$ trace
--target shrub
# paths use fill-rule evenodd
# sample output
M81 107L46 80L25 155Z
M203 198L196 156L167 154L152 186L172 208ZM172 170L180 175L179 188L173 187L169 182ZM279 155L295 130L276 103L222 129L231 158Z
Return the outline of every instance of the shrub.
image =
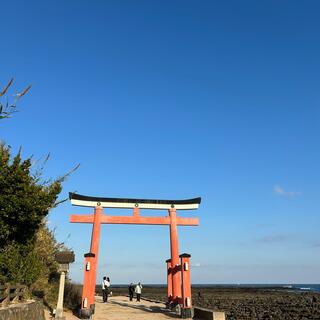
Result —
M64 306L69 309L74 311L78 311L81 307L82 290L82 286L81 285L77 285L69 282L66 282L64 296Z

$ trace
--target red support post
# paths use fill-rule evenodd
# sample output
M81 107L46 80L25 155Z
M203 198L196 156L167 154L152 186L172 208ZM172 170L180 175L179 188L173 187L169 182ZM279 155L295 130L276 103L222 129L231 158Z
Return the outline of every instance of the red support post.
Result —
M191 255L185 253L181 255L180 254L181 264L182 286L182 310L181 314L182 318L192 318L192 299L191 288L190 267L190 259Z
M170 239L171 257L172 275L172 279L173 303L176 304L180 304L181 300L181 285L180 266L179 262L178 243L177 222L176 211L174 208L167 210L169 211L170 223Z
M172 284L172 272L171 259L167 259L169 260L166 260L167 266L167 307L171 303L173 299Z
M90 250L90 253L85 255L84 283L82 297L82 305L81 314L83 317L87 317L94 313L95 306L94 299L95 295L96 277L97 268L98 260L99 242L100 238L100 231L102 212L102 207L96 207L95 210L93 222L92 234Z
M81 314L81 316L85 318L89 318L91 314L91 312L90 305L94 304L94 300L92 300L92 291L93 287L92 280L92 265L95 259L95 254L92 253L88 253L84 255L85 259L84 274L84 281L82 297Z
M139 217L139 208L137 207L136 206L133 210L133 217Z

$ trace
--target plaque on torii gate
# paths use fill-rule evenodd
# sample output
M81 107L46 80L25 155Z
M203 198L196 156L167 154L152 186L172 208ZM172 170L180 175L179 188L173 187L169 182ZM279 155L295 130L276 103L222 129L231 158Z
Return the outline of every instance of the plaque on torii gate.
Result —
M82 297L81 316L89 318L94 312L95 306L94 302L100 233L100 228L101 224L127 224L150 225L166 225L170 227L170 247L171 259L167 260L168 288L168 295L167 302L176 305L180 304L184 309L191 309L191 295L190 272L189 256L186 261L186 255L180 255L181 263L179 262L178 239L177 226L198 226L199 222L198 218L192 218L178 217L175 210L193 210L198 208L201 201L201 197L184 200L167 200L145 199L119 198L110 198L86 196L74 193L69 193L71 204L76 206L93 207L94 213L82 215L70 215L70 223L89 223L93 225L90 249L90 252L85 254L84 281ZM113 216L103 214L103 208L114 208L133 209L133 214L129 216ZM140 215L140 209L145 209L168 210L168 216L149 217Z

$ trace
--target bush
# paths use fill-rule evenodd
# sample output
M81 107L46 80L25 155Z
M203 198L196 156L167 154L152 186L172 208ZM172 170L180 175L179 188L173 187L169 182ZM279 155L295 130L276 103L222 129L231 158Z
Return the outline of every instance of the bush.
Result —
M0 145L0 242L7 244L14 242L23 245L28 242L32 242L43 220L47 215L50 209L54 207L59 193L61 192L61 180L45 182L41 183L41 174L37 172L34 176L31 172L31 158L24 160L21 159L21 150L11 160L10 147L4 145Z
M3 282L16 283L25 284L29 286L37 280L41 272L42 266L40 262L36 253L30 245L22 245L15 243L11 243L5 247L0 250L0 281Z
M64 306L69 309L74 311L78 311L81 307L82 295L82 285L78 285L68 282L66 282L64 296Z

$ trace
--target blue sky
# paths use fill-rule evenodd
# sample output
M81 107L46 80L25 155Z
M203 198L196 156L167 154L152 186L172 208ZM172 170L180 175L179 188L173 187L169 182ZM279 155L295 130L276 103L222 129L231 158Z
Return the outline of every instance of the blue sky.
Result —
M33 87L20 103L20 111L11 120L0 123L1 137L16 151L21 144L25 158L31 155L40 160L50 151L51 157L44 172L47 177L58 177L80 162L81 166L65 183L61 198L66 198L69 191L98 196L184 199L197 196L202 196L202 203L198 211L179 214L200 217L200 227L179 227L179 249L192 255L192 282L197 283L319 283L320 251L319 227L320 171L319 135L320 131L320 26L318 1L120 1L59 1L7 1L1 5L1 64L0 83L4 86L11 76L16 78L11 95L32 83ZM107 274L114 283L142 282L147 283L162 283L166 281L165 261L169 256L169 231L167 227L106 225L102 228L98 279ZM70 213L86 213L91 211L64 203L50 213L49 222L59 239L76 252L76 261L72 266L70 277L77 282L83 282L83 256L89 249L91 226L68 223ZM110 214L120 214L117 210L105 211Z

